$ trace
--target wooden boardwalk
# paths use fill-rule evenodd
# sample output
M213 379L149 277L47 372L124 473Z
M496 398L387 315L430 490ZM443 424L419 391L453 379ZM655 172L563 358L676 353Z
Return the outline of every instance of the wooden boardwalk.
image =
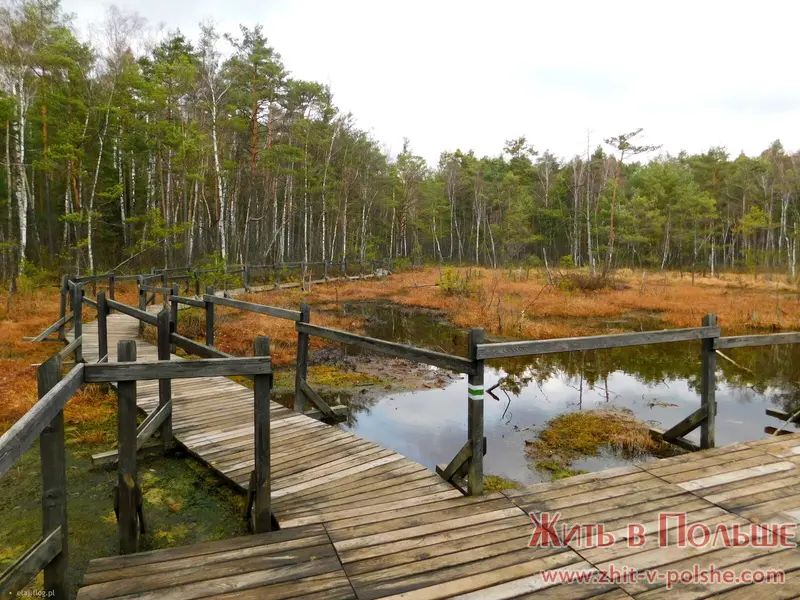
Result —
M392 451L272 403L272 505L282 529L274 533L92 561L78 598L336 598L429 600L455 597L468 599L555 598L646 599L672 595L676 598L800 598L800 550L759 547L676 547L677 519L670 520L670 546L658 546L658 513L687 512L687 521L710 525L798 522L800 515L800 434L756 441L474 498L466 498L424 467ZM252 467L253 415L251 391L225 377L172 382L175 439L222 476L244 490ZM690 568L694 565L751 569L782 569L787 572L785 584L685 584L668 591L664 580L615 583L559 583L545 580L542 571L607 571L611 564L646 571ZM610 547L585 547L575 542L543 548L527 548L533 529L528 512L559 512L564 524L603 523L606 531L615 533L616 542ZM114 361L117 340L137 338L138 324L132 317L109 315L109 348ZM149 414L159 402L156 382L138 385L138 405ZM642 523L648 535L643 546L631 547L624 538L628 523ZM86 359L96 359L96 331L88 324L84 325ZM139 357L155 359L156 347L138 340Z

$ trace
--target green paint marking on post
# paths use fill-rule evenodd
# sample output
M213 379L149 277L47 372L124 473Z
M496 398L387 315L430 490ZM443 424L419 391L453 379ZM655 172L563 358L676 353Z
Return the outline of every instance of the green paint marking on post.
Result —
M479 399L483 397L484 390L484 386L469 386L468 390L469 396Z

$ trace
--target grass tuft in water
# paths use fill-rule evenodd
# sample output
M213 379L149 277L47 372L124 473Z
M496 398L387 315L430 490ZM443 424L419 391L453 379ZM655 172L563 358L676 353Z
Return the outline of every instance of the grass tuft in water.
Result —
M526 452L537 461L536 466L539 470L549 472L554 480L582 473L571 468L573 462L582 458L598 456L602 450L608 450L622 458L631 459L653 456L663 457L675 454L677 450L673 447L657 440L651 436L647 425L637 420L628 409L578 411L561 415L550 420L538 435L536 440L526 441Z
M501 492L505 490L516 489L520 487L519 482L494 475L486 475L484 478L484 484L483 489L485 494L496 492Z

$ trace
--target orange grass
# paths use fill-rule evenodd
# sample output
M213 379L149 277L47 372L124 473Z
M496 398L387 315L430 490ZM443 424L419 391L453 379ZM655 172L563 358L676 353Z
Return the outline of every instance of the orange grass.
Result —
M317 307L331 307L346 301L381 299L404 305L442 310L451 322L460 327L483 327L492 333L530 339L579 336L596 334L596 322L644 312L656 317L664 328L699 327L703 314L715 311L725 333L739 333L750 330L794 330L800 325L800 295L797 287L778 281L756 281L739 275L724 275L719 278L695 277L694 285L688 275L681 279L677 273L649 272L642 282L642 272L620 271L615 280L628 288L590 292L566 291L549 284L543 271L532 271L528 280L517 280L521 276L507 270L457 269L462 278L469 276L476 289L474 294L449 296L435 285L442 275L439 268L399 273L383 280L369 280L316 285L308 295L294 289L259 294L256 301L295 308L302 299ZM314 323L327 324L325 315L315 312L311 318ZM615 325L609 325L603 330L614 331ZM341 323L350 331L358 330Z
M59 299L57 288L47 287L18 293L10 298L6 292L0 293L0 432L5 431L28 410L37 400L36 368L31 365L43 362L62 348L61 344L48 342L34 343L22 341L24 336L32 337L58 319ZM67 427L101 422L113 416L116 410L115 396L96 384L83 387L65 406L65 420ZM98 430L76 434L82 436L76 441L106 441L105 432ZM93 318L90 310L86 318Z

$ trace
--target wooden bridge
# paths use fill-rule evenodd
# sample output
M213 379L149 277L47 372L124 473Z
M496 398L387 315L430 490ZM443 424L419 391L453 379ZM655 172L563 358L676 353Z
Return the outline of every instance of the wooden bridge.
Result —
M469 359L453 357L309 325L306 311L238 306L297 321L299 348L297 398L294 412L273 402L262 406L270 364L253 359L186 360L168 352L170 342L199 354L215 352L212 345L186 341L175 330L167 310L157 316L147 307L146 288L143 306L136 310L99 295L95 303L101 318L77 327L77 338L62 353L80 352L83 361L58 385L44 381L38 415L27 417L0 439L0 477L41 432L45 488L55 490L46 504L44 538L0 578L2 590L21 589L31 574L45 569L45 582L64 598L64 586L58 587L59 552L67 545L59 536L66 528L64 483L46 470L57 461L52 433L55 412L83 381L120 381L120 422L130 423L129 397L148 416L136 431L120 428L120 482L124 472L135 474L135 452L155 430L174 440L229 482L254 495L257 534L248 537L92 560L77 596L82 599L127 598L249 598L466 599L555 598L646 599L675 594L680 598L792 598L800 596L800 552L784 539L777 545L696 544L680 544L680 514L690 524L768 532L771 526L800 521L800 434L774 437L492 494L474 493L476 471L482 477L482 404L477 402L484 357L568 350L573 340L483 344L480 333L472 332ZM438 475L396 453L308 416L304 400L314 403L317 417L331 410L304 382L308 335L319 335L466 372L470 383L468 443ZM693 330L584 338L578 344L600 347L684 339L705 339L704 352L713 352L715 343L753 345L755 339L721 338L712 320ZM678 583L672 590L659 575L696 568L730 569L737 574L764 569L783 570L784 582L773 585L735 581ZM528 547L535 529L530 514L559 513L560 524L550 542ZM636 569L642 576L624 581L566 582L570 574L606 574L613 570ZM180 302L211 305L237 302L207 294L200 299L182 298L163 286L153 291L172 301L173 313ZM712 400L679 427L676 437L713 420L713 390L706 389ZM600 523L613 542L608 545L562 532ZM147 363L145 374L117 361L117 345L130 355L126 340L136 339L136 359ZM139 336L141 321L159 327L159 345L148 344ZM224 376L248 373L257 377L254 391ZM123 529L136 519L121 511L121 546L133 539ZM641 525L642 538L630 539L629 524ZM72 295L78 324L84 298ZM263 518L265 510L279 523L278 532ZM762 336L777 344L790 339ZM269 354L262 343L257 355Z

